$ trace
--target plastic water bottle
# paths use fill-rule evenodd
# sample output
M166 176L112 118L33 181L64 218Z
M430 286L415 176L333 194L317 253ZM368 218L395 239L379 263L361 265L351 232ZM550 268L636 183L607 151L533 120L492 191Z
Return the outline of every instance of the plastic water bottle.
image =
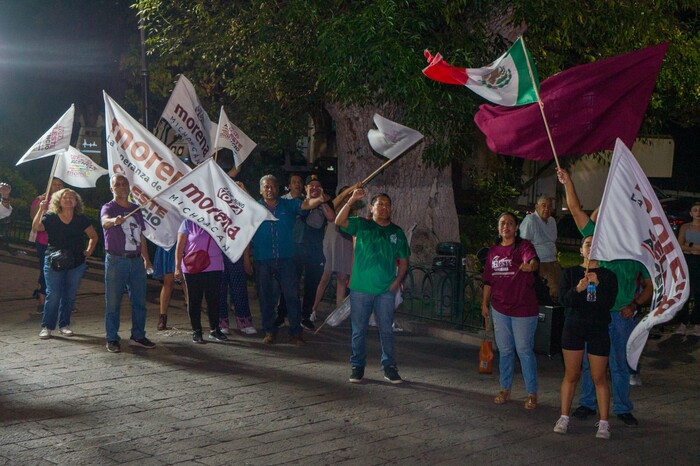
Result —
M596 302L597 298L596 293L597 287L596 289L596 284L592 282L589 282L587 286L587 297L586 295L587 302Z

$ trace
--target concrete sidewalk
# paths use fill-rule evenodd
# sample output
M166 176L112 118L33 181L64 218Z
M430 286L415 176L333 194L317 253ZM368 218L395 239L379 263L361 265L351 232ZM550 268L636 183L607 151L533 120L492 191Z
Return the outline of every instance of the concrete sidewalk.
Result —
M661 341L650 341L642 358L644 386L631 388L639 428L627 428L615 418L611 419L612 440L595 439L595 419L580 421L573 419L567 436L551 432L559 413L559 386L562 375L562 360L538 356L540 404L534 412L523 409L525 395L520 374L516 373L512 401L500 407L491 402L498 387L497 375L478 375L478 346L405 332L397 334L397 358L404 385L391 385L383 380L379 364L380 351L376 332L370 331L366 380L360 385L348 384L350 339L349 325L324 329L315 336L306 334L308 345L301 348L289 344L282 333L276 346L262 345L262 336L245 337L235 333L229 342L193 345L182 298L176 297L169 313L170 330L157 333L157 285L150 288L147 336L159 345L151 351L127 346L131 317L125 300L122 311L122 354L108 354L104 347L104 300L100 269L92 268L80 287L72 327L77 336L39 340L40 318L31 295L38 272L33 257L14 257L0 251L1 288L0 299L0 464L241 464L262 465L285 464L489 464L510 465L533 464L700 464L698 383L700 346L688 341L676 342L665 335ZM258 326L257 300L251 299Z

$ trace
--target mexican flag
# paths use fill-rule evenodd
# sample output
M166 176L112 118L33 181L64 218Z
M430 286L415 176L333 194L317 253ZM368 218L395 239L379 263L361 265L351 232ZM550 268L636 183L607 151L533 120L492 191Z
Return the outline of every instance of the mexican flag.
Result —
M518 38L508 51L491 64L481 68L459 68L451 65L444 61L440 53L433 56L426 48L424 53L429 65L422 71L429 78L444 83L465 86L488 101L502 106L515 106L537 102L537 90L539 90L539 82L535 66L529 53L526 49L522 38Z

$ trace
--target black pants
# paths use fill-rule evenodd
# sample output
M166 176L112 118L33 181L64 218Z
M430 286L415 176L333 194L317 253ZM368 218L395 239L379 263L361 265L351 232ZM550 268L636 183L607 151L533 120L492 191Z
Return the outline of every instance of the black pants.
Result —
M201 316L201 309L202 299L206 298L210 330L214 330L218 328L219 322L219 302L220 286L222 271L212 271L195 274L184 274L187 287L188 301L188 312L193 331L202 331Z

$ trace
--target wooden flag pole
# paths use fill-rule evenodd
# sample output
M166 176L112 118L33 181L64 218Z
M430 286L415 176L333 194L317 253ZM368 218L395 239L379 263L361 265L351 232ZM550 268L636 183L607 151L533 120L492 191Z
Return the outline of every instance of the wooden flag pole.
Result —
M526 60L531 81L536 95L537 101L545 127L550 145L553 154L557 169L561 169L551 133L544 110L544 104L541 99L537 85L535 81L527 50L525 44L524 38L521 35L521 43Z

